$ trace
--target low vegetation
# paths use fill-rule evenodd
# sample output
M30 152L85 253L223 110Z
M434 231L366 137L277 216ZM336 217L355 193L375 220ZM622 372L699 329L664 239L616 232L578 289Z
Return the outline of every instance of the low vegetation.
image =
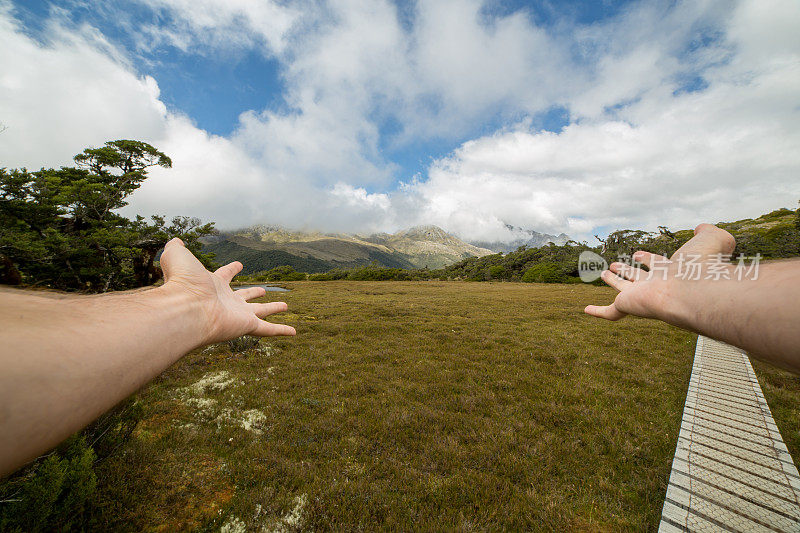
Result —
M515 251L504 254L499 253L480 257L470 257L438 270L390 268L377 264L351 269L334 269L324 273L297 272L294 268L285 266L243 277L242 281L291 281L295 280L328 281L336 280L369 281L454 280L479 281L515 281L545 283L561 283L578 282L578 258L581 252L589 250L601 255L611 262L621 259L629 261L632 254L639 249L669 256L693 236L692 230L671 231L663 226L658 234L637 230L621 230L613 232L596 246L570 241L563 245L550 244L537 248L521 247ZM757 218L717 224L733 234L737 240L734 258L741 254L749 259L759 254L764 260L800 256L800 210L793 211L783 208Z
M259 277L275 267L287 266L295 270L305 272L324 272L333 268L330 262L311 257L298 255L281 250L258 250L229 241L221 241L219 242L207 243L203 245L203 251L213 255L220 263L225 263L227 259L240 261L244 266L243 274Z
M127 443L143 414L142 405L133 396L101 417L82 431L72 436L55 449L0 482L0 531L21 532L97 529L103 521L102 492L98 492L98 476L104 462L121 451L122 446Z
M695 335L657 322L637 319L608 324L582 314L584 304L609 302L614 292L606 287L546 284L334 281L285 283L292 291L263 298L287 300L291 311L278 319L298 328L297 338L263 340L233 349L226 342L191 353L135 397L143 415L130 440L96 466L96 489L86 501L84 528L99 530L197 529L202 530L434 530L655 530L666 488L692 362ZM800 452L800 383L795 375L757 366L767 397L792 454Z

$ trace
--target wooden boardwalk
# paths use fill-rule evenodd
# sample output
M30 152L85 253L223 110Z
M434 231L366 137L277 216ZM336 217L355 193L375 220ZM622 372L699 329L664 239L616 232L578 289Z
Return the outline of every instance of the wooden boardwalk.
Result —
M663 532L690 531L800 531L800 477L776 426L746 354L740 350L700 335L698 339L692 373L659 530Z

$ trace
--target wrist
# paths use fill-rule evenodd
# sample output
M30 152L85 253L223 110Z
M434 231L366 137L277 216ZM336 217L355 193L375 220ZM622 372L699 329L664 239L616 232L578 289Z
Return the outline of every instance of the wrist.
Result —
M722 297L727 292L722 288L729 287L733 282L733 265L727 264L719 266L704 262L697 271L693 272L691 276L678 270L670 272L667 282L662 285L657 305L658 309L656 317L666 322L695 332L704 331L712 316L719 311L719 307L724 302Z
M209 305L206 297L200 294L178 281L169 281L152 291L162 300L159 305L167 306L176 312L174 319L178 327L178 334L185 337L190 346L189 350L208 344L213 336L210 314L207 310Z
M671 281L664 285L660 298L658 314L657 318L670 324L687 329L694 329L690 326L695 323L696 308L691 303L691 296L694 290L691 286L692 282L683 281L674 277Z

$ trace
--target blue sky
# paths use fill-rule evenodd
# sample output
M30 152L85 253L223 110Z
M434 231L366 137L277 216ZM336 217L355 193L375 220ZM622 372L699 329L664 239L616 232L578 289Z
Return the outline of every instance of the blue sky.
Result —
M164 46L153 50L137 51L135 37L119 24L114 12L105 12L88 6L75 8L75 2L68 0L51 2L38 0L28 1L14 0L16 12L32 35L39 39L47 39L43 23L54 9L62 9L73 24L89 23L99 29L106 37L124 48L132 51L131 57L140 73L152 76L158 81L163 101L172 109L187 114L203 129L217 135L229 135L235 128L240 114L248 110L280 106L282 89L279 61L266 56L259 50L242 50L211 57L181 50L174 46ZM126 24L139 25L158 21L156 12L132 2L126 10Z
M188 115L198 127L212 134L226 136L232 134L237 127L240 114L250 110L281 110L286 106L281 62L257 49L242 49L211 56L169 45L150 50L137 50L137 42L128 27L158 22L162 12L131 2L125 10L124 25L119 24L118 11L78 4L74 1L13 0L17 15L34 38L46 41L46 29L42 24L54 10L63 10L62 14L74 25L89 24L100 30L104 36L122 48L131 51L131 57L139 73L152 76L158 82L162 100L169 109ZM441 158L467 140L496 131L515 117L506 111L499 111L453 136L408 141L399 146L391 141L398 127L395 120L377 120L382 140L381 149L386 158L398 165L395 176L398 182L425 170L432 160ZM488 26L493 18L521 13L546 29L559 25L592 24L616 16L630 1L617 1L576 0L571 2L529 1L490 1L479 11ZM569 111L560 104L532 115L532 126L538 129L558 132L569 123ZM413 2L395 2L399 18L405 18L408 25L413 27Z
M117 137L142 138L167 151L177 163L171 171L157 171L133 199L131 210L197 215L229 228L262 222L343 231L392 230L418 223L434 223L468 238L513 239L505 224L584 238L611 228L693 224L755 215L794 202L798 120L798 7L792 0L679 2L675 1L581 1L421 0L415 2L298 0L293 2L230 0L32 1L0 0L6 71L0 79L0 120L8 129L0 146L4 166L68 164L70 154Z

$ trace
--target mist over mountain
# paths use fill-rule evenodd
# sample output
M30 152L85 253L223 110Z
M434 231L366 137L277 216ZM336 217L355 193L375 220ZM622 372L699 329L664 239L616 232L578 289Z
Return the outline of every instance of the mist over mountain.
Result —
M496 253L506 253L517 250L521 246L525 246L529 248L536 248L547 245L550 241L557 245L562 245L567 243L571 239L569 235L562 233L558 235L552 235L518 227L507 224L504 226L513 234L518 237L510 241L481 241L469 240L470 244L482 248L488 249Z
M467 243L436 226L419 226L400 231L394 234L384 233L365 235L311 231L293 231L277 225L258 225L231 232L224 232L204 240L204 251L216 253L216 261L222 263L238 260L244 264L243 272L247 274L286 265L305 272L324 272L338 268L355 268L373 264L393 268L440 268L472 256L480 257L494 253L490 250Z

